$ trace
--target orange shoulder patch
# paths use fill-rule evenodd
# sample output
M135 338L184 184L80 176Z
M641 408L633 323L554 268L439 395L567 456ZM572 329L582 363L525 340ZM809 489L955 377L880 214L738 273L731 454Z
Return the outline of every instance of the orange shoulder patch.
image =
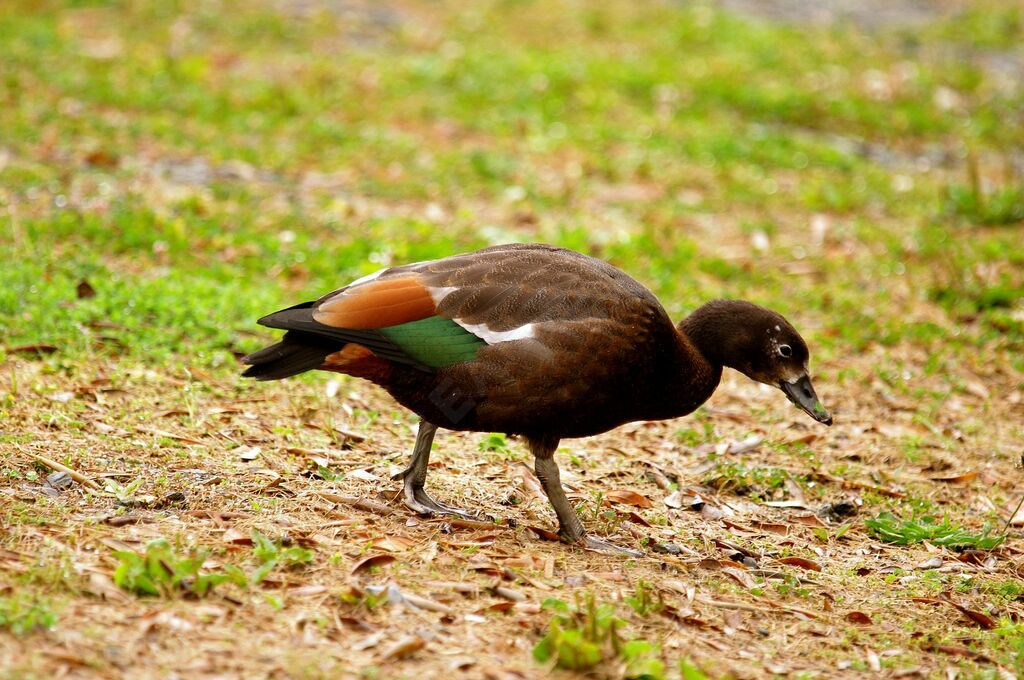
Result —
M339 328L358 329L377 329L423 319L435 315L436 307L428 289L422 284L416 275L365 283L344 292L320 305L313 314L313 318L319 323Z

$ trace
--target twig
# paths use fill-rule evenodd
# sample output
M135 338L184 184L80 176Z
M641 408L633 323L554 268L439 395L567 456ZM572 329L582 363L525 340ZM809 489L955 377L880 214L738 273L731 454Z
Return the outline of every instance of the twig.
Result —
M34 453L30 455L37 461L53 470L66 473L74 480L83 485L95 490L101 490L101 488L97 483L78 472L62 464Z
M382 515L389 515L393 514L393 510L388 506L369 499L326 492L312 492L316 495L329 502L347 505L358 509L367 511Z
M1013 520L1017 515L1021 508L1024 503L1024 495L1022 495L1021 498L1013 512L1011 512L1001 533L1004 536L1006 536Z

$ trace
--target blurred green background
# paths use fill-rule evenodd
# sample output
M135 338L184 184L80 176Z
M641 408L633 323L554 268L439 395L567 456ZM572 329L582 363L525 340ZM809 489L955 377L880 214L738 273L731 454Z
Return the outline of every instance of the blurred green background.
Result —
M385 265L437 257L498 242L536 240L558 243L608 259L652 287L675 318L711 297L745 297L781 310L803 330L833 384L874 380L847 367L868 347L887 347L878 374L899 376L907 364L955 384L955 369L1005 349L1018 376L1024 369L1024 150L1024 10L1014 0L952 3L823 3L812 11L795 2L452 2L224 1L193 2L6 2L0 13L0 298L0 332L8 350L42 343L60 348L46 359L54 370L90 370L95 361L181 363L234 372L235 355L262 344L254 320L264 312L313 297Z

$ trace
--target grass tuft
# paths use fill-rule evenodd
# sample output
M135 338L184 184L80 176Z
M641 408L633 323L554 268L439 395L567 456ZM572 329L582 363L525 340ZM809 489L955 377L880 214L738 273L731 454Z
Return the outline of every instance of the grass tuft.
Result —
M1006 540L1004 535L991 536L989 528L978 534L972 533L953 523L946 517L940 520L933 516L925 515L902 519L890 513L882 513L874 518L868 518L865 522L872 534L884 541L900 545L909 545L926 541L939 546L955 549L967 549L990 550L996 548Z

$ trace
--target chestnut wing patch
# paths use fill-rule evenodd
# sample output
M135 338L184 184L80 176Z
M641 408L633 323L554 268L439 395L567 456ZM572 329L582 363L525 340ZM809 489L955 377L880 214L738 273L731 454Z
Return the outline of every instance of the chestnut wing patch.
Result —
M336 295L318 304L313 314L314 320L327 326L357 330L386 328L425 319L436 314L436 305L430 291L416 275L411 275L372 281L344 289Z

